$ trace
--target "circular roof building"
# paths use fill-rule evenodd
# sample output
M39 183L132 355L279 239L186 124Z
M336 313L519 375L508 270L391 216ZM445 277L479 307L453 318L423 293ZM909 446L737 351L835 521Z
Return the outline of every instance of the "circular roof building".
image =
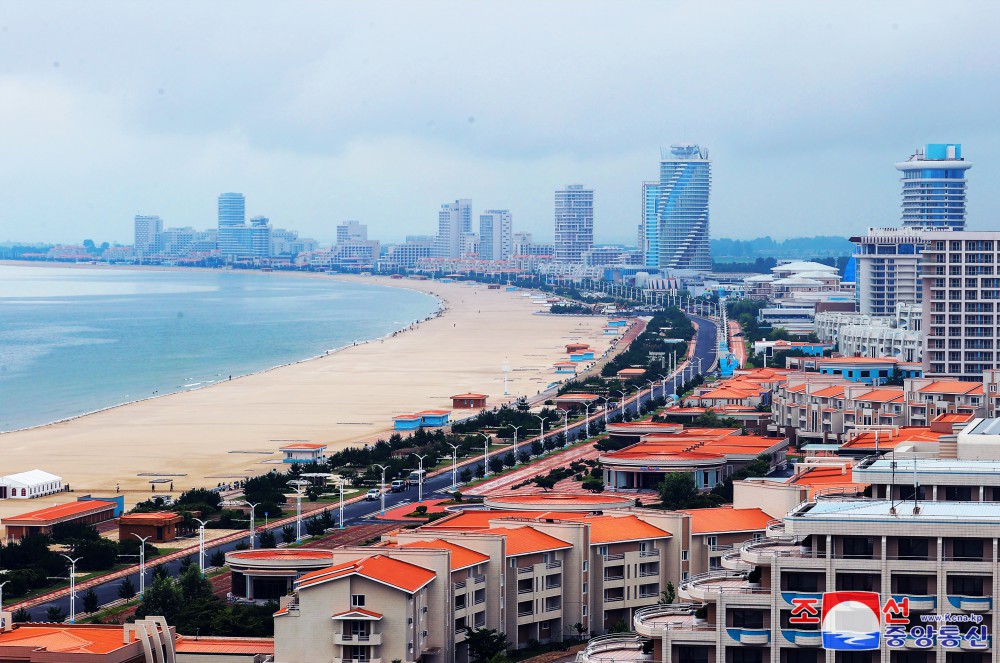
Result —
M488 496L484 498L484 505L490 509L513 511L585 512L604 511L629 508L635 504L635 498L603 494L589 494L539 493L540 494L518 495Z

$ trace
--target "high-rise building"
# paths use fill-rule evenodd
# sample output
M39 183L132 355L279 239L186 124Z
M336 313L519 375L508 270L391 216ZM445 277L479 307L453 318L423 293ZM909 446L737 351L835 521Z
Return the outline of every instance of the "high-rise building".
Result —
M902 226L908 227L965 229L966 213L966 172L973 164L962 159L961 144L927 144L922 148L918 148L908 160L895 165L896 169L902 172Z
M709 203L711 183L711 164L708 157L708 151L694 144L674 144L668 149L661 148L660 177L658 184L648 183L643 184L644 235L643 240L647 266L671 271L694 272L706 272L711 270L711 259L709 239Z
M263 216L257 216L250 219L250 234L251 252L254 258L267 258L271 257L272 231L268 218Z
M158 234L162 232L163 226L162 220L159 216L153 215L141 215L137 214L134 219L134 248L135 256L140 259L148 256L152 251Z
M218 198L218 228L237 226L241 226L245 224L245 198L243 194L230 192L220 194Z
M924 233L927 241L921 254L923 297L922 329L924 334L923 367L925 377L950 378L972 381L981 381L984 371L1000 368L1000 361L996 340L999 336L997 316L1000 299L1000 261L996 252L1000 244L1000 232L942 231Z
M892 316L898 304L915 305L922 300L922 287L920 281L920 253L925 243L924 232L911 228L871 228L866 235L851 237L856 246L854 256L856 263L856 295L859 313L876 316Z
M513 246L512 217L509 210L487 210L480 215L480 256L487 260L508 260L512 254Z
M439 228L435 250L437 257L459 258L462 251L464 234L471 232L472 220L472 201L468 199L460 199L451 203L443 204L439 212Z
M593 247L593 189L587 189L581 184L567 186L555 192L555 248L554 261L561 263L582 263L584 253Z
M367 241L368 237L367 230L367 225L361 223L355 220L349 220L343 223L337 225L337 244L355 241Z

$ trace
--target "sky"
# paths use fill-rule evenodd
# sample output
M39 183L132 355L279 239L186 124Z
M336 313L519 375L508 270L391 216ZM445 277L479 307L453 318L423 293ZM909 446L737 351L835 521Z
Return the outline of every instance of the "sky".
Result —
M1000 173L1000 50L994 41L1000 2L712 2L562 1L178 2L8 2L0 3L0 241L132 242L134 214L159 214L167 226L215 227L218 193L243 191L249 212L327 243L335 237L335 224L353 218L369 225L369 236L390 243L410 234L434 234L440 204L471 197L474 210L511 209L515 228L552 238L554 189L576 182L595 188L595 240L635 243L643 181L657 178L659 147L683 141L707 147L712 163L711 233L715 237L845 235L899 223L900 186L894 165L926 142L958 142L974 166L969 172L969 229L1000 229L995 183Z

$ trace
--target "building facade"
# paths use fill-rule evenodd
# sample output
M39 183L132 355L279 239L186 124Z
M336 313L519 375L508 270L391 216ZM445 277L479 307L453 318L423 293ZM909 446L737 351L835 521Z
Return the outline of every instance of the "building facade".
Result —
M708 158L708 151L694 144L674 144L668 149L661 148L659 183L643 183L643 244L640 248L646 252L645 265L671 271L707 272L711 270L711 258L709 246L709 200L711 184L711 164Z
M450 203L441 205L439 212L439 227L435 247L435 253L436 257L456 258L460 257L462 252L464 234L472 231L472 199L460 199Z
M902 172L902 227L927 228L946 228L960 231L965 229L966 217L966 171L972 167L972 163L963 160L961 144L929 144L917 149L908 160L896 164L896 169Z
M922 298L922 289L920 281L920 254L926 242L926 233L918 229L870 228L867 234L850 238L857 245L854 255L856 263L856 289L859 312L866 315L891 316L898 304L918 305Z
M354 241L366 241L368 238L367 225L361 223L355 220L349 220L343 223L337 225L337 244Z
M508 260L513 254L513 243L512 216L508 210L487 210L480 215L480 244L479 255L486 260Z
M573 184L555 192L555 223L554 260L560 263L581 263L585 252L593 248L593 189L588 189L579 184Z
M141 215L137 214L134 219L134 248L135 256L141 260L153 253L157 236L163 230L163 223L161 217L154 215Z

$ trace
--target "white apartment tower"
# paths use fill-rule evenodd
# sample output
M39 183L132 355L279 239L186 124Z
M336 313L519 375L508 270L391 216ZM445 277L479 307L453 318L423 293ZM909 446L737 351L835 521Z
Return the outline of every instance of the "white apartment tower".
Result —
M134 218L134 251L137 258L140 259L146 257L152 253L158 234L162 232L163 226L162 220L159 216L153 215L141 215L137 214Z
M929 144L917 149L908 160L895 165L896 169L902 172L902 223L903 227L965 229L966 217L966 172L974 164L964 161L961 144Z
M513 253L512 216L508 210L487 210L480 215L480 256L487 260L508 260Z
M472 199L460 199L448 204L443 204L439 212L439 229L435 249L435 253L438 257L457 258L461 256L465 234L472 231Z
M643 219L640 249L645 253L644 262L646 266L674 272L708 272L712 268L709 238L709 203L711 184L711 163L708 157L708 151L695 144L673 144L669 149L661 148L659 182L643 182Z
M361 223L355 220L349 220L343 223L337 225L337 244L356 241L367 241L367 225Z
M997 340L1000 336L998 317L1000 306L1000 279L998 253L1000 246L1000 232L942 231L926 233L927 241L922 253L923 311L922 327L924 334L923 368L925 377L980 381L985 371L1000 367Z
M560 263L582 263L584 253L593 248L593 189L586 189L583 185L577 184L568 186L555 192L555 248L554 261Z

